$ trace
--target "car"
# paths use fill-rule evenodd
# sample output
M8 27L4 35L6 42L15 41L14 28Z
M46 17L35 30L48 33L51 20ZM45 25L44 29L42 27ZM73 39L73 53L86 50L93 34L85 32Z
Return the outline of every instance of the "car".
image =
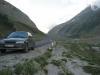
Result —
M35 46L35 43L32 37L32 34L30 32L20 31L15 31L17 32L13 32L5 38L1 40L0 41L0 49L1 53L5 53L7 49L8 50L25 50L23 51L28 52L31 48L33 50Z

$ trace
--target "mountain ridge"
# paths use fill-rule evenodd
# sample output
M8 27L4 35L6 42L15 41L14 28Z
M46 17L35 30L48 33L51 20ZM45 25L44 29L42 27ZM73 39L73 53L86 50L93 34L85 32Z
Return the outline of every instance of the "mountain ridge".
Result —
M35 33L41 33L43 32L39 31L34 22L32 22L32 21L27 15L17 8L11 4L3 0L0 0L0 36L4 36L14 31L26 31L30 32L34 34Z
M59 37L72 38L94 38L98 36L99 38L100 21L99 22L100 18L100 9L99 9L95 11L92 10L90 6L88 6L88 7L73 18L67 22L64 23L59 25L52 29L49 33L49 35L56 38L55 35L59 36ZM56 32L56 31L57 29L55 28L59 28L59 31ZM57 33L55 34L53 33L55 32ZM62 25L62 27L59 26Z

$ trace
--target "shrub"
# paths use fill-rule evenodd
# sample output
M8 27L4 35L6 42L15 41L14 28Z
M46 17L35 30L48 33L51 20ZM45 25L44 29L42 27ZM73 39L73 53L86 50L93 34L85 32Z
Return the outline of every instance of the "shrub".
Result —
M36 62L33 60L28 60L22 64L17 64L15 68L15 73L18 75L22 74L23 75L32 75L36 73L40 68L40 65Z
M92 75L100 75L100 67L96 67L88 66L84 66L83 69L88 73L92 73Z
M42 67L43 67L48 64L47 60L49 60L47 59L51 57L51 55L52 49L48 49L48 51L41 56L38 57L34 59L34 60L40 64L41 66Z
M13 75L13 71L9 68L5 69L0 70L0 75Z

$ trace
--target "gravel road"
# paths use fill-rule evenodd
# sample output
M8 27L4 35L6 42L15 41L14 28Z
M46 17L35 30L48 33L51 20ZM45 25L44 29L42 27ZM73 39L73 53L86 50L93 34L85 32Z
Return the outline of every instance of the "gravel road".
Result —
M41 41L36 42L36 46L35 50L32 50L27 53L24 53L20 51L11 51L7 52L4 54L0 55L0 69L1 69L5 68L9 66L9 67L13 67L15 65L20 62L20 63L27 59L31 59L39 56L46 52L46 51L50 46L51 48L51 40L47 38Z

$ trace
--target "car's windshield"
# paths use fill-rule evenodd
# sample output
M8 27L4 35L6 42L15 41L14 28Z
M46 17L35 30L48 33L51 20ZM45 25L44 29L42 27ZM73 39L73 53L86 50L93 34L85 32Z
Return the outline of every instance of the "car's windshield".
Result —
M7 38L27 38L28 36L27 32L14 32L10 34Z

